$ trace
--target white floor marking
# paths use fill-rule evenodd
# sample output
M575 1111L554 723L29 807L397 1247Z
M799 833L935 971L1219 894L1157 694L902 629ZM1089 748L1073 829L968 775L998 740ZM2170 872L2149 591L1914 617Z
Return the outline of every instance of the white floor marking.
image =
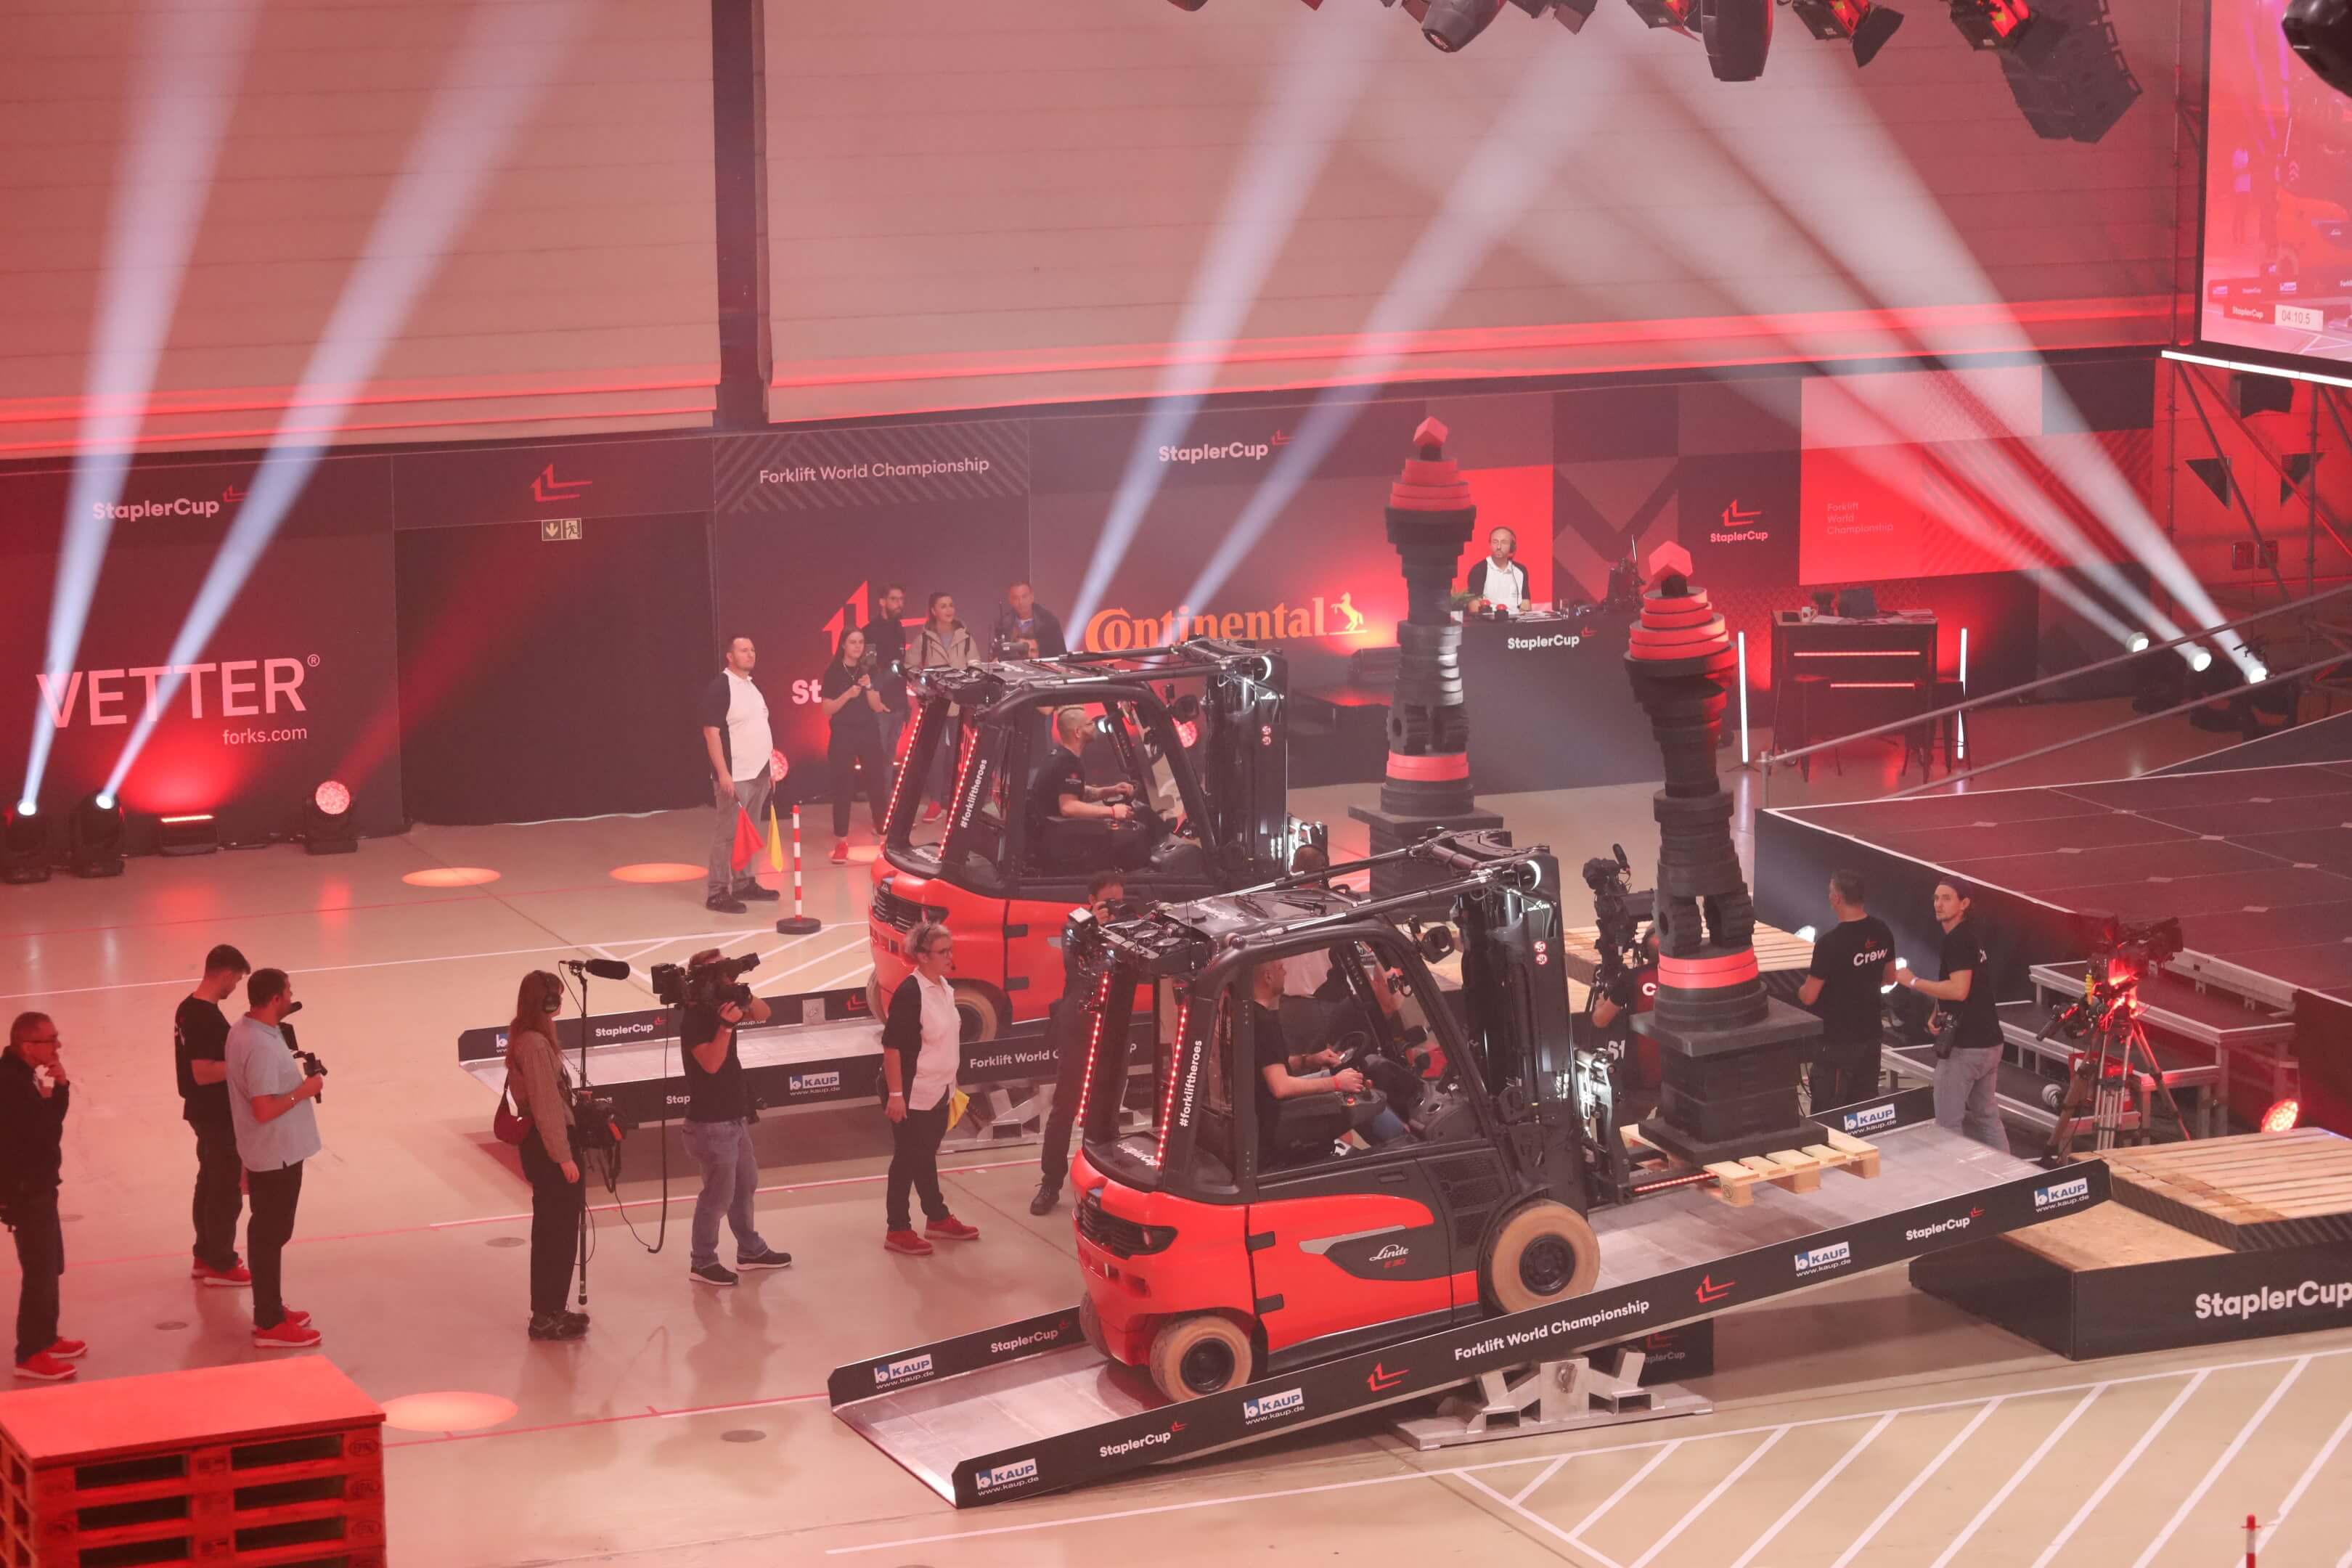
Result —
M1514 1506L1521 1505L1528 1497L1548 1481L1568 1464L1574 1456L1570 1454L1563 1454L1554 1460L1509 1500Z
M2094 1384L2066 1415L2015 1470L1940 1554L1929 1568L1944 1568L2026 1478L2034 1471L2054 1446L2092 1405L2107 1384Z
M1580 1536L1592 1527L1657 1468L1672 1457L1683 1444L1681 1438L1665 1442L1652 1458L1568 1531L1570 1537Z
M2352 1414L2347 1414L2338 1425L2327 1441L2315 1456L2278 1507L2273 1519L2262 1527L2257 1539L2258 1546L2264 1545L2292 1512L2313 1480L2352 1430ZM2233 1553L2229 1568L2241 1568L2242 1554Z
M2197 1484L2180 1501L2172 1516L2132 1564L2132 1568L2147 1568L2203 1498L2309 1364L2308 1357L2297 1360L2247 1420Z
M2196 1371L2158 1417L2149 1426L2094 1492L2084 1500L2073 1517L2032 1563L2032 1568L2047 1568L2049 1564L2186 1402L2199 1389L2213 1369L2209 1367Z
M1845 1568L1910 1500L2010 1396L2002 1395L1992 1397L1895 1496L1835 1562L1831 1568Z
M1785 1426L1777 1428L1747 1457L1694 1505L1628 1567L1644 1568L1783 1437L1790 1428Z
M1914 1415L1943 1410L1969 1408L1993 1402L2090 1391L2179 1378L2200 1381L2213 1373L2277 1365L2303 1359L2326 1360L2352 1354L2352 1346L2294 1355L2265 1356L2194 1368L2170 1368L2104 1380L2028 1388L2000 1395L1933 1401L1888 1409L1876 1409L1694 1434L1686 1437L1650 1438L1575 1451L1577 1458L1658 1447L1659 1451L1634 1479L1635 1482L1684 1444L1871 1420L1888 1415ZM1542 1462L1543 1456L1530 1456L1427 1471L1411 1470L1341 1483L1256 1494L1231 1494L1174 1503L968 1531L960 1531L827 1549L827 1555L855 1554L957 1541L971 1537L1002 1535L1201 1509L1235 1506L1266 1499L1396 1483L1438 1476L1465 1476ZM2335 1567L2352 1568L2352 1552ZM528 1214L504 1217L516 1220L529 1219Z
M1745 1568L1836 1479L1895 1418L1895 1413L1890 1412L1882 1416L1819 1479L1810 1487L1732 1563L1731 1568Z
M808 960L768 976L769 980L779 979L821 963L838 960L845 953L863 946L867 940L863 931L856 933L854 941L825 951Z
M1459 1478L1472 1487L1484 1493L1509 1510L1516 1516L1599 1563L1602 1568L1622 1568L1615 1561L1545 1518L1526 1508L1515 1499L1507 1498L1474 1475L1464 1473Z

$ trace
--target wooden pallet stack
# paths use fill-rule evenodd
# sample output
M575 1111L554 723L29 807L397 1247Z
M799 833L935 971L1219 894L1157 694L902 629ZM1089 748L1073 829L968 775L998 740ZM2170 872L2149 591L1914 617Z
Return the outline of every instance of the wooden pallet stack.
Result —
M380 1408L327 1360L304 1357L0 1394L0 1568L110 1568L184 1563L231 1568L383 1568L385 1550Z
M2116 1200L2171 1226L2242 1253L2352 1240L2352 1142L2322 1128L2303 1128L2283 1132L2111 1150L2102 1156L2110 1166Z

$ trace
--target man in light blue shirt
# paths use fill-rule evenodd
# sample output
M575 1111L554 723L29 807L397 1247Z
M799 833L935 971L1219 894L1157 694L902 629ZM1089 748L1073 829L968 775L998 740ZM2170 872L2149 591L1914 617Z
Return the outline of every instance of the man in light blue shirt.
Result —
M249 1012L231 1027L226 1047L226 1081L240 1162L246 1169L251 1215L247 1234L247 1265L252 1275L256 1346L266 1349L305 1349L320 1344L322 1335L310 1322L309 1313L288 1310L282 1299L282 1249L292 1235L304 1161L321 1150L313 1104L323 1086L323 1074L307 1074L281 1026L296 1005L290 982L284 971L268 967L253 972L247 984Z

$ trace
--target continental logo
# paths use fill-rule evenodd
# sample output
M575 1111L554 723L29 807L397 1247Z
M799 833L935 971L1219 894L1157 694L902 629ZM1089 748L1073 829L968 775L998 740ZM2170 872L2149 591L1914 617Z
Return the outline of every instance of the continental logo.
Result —
M1082 647L1086 651L1106 652L1172 644L1191 636L1266 640L1280 638L1348 637L1370 635L1365 616L1352 605L1352 590L1346 590L1331 600L1320 595L1297 606L1283 602L1268 609L1195 612L1189 605L1160 616L1136 616L1118 606L1105 607L1090 617L1083 629Z
M2037 1212L2075 1205L2089 1201L2090 1184L2087 1177L2077 1177L2073 1179L2036 1188L2033 1194L2033 1205Z
M978 1474L975 1479L975 1490L988 1492L1034 1481L1038 1478L1038 1463L1034 1458L1024 1458Z
M928 1353L895 1361L876 1368L874 1374L877 1387L886 1387L929 1375L933 1369L933 1358Z

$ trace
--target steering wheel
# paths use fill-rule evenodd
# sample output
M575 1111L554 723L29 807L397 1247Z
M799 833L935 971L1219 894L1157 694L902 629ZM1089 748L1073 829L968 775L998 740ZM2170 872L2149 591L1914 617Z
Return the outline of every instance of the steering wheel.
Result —
M1359 1029L1344 1032L1329 1047L1337 1052L1340 1059L1331 1070L1336 1071L1355 1068L1360 1069L1364 1063L1378 1054L1378 1047L1368 1031Z

